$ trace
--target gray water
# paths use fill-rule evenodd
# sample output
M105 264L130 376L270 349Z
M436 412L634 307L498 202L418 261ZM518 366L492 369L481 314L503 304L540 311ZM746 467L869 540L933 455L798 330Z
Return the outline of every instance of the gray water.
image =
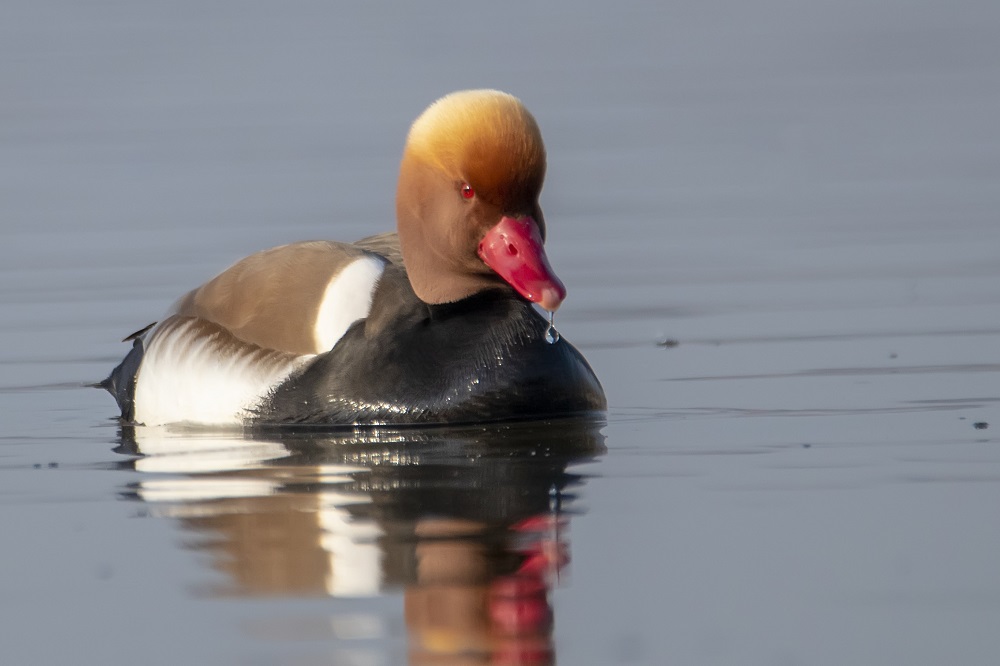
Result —
M3 664L319 664L514 663L510 646L562 664L995 664L1000 657L1000 44L1000 7L994 2L901 2L522 3L422 3L404 7L306 2L53 2L10 2L0 9L0 657ZM555 326L586 355L607 389L607 424L248 440L231 433L131 433L118 428L109 396L84 385L101 379L128 349L119 339L159 317L174 299L244 254L308 237L351 240L392 227L395 174L408 123L435 97L468 87L496 87L519 95L538 118L548 145L549 171L544 197L550 259L570 291ZM495 591L532 554L549 553L529 609L543 617L526 637L497 629Z

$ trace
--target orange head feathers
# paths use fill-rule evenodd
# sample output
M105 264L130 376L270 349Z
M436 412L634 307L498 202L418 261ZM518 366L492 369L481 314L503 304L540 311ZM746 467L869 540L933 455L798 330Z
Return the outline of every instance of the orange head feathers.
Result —
M541 190L546 168L545 150L540 131L534 118L518 99L506 93L494 90L469 90L450 94L433 103L412 125L407 141L404 160L408 157L435 167L452 179L469 183L479 195L498 203L508 200L534 196Z

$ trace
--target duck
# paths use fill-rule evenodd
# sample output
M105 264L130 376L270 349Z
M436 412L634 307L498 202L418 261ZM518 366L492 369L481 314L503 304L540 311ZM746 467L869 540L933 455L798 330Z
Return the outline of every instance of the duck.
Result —
M121 422L133 425L271 426L296 425L357 426L448 425L600 415L607 409L603 386L582 354L551 327L551 317L568 293L545 254L546 225L539 201L546 170L546 153L538 123L519 99L505 92L484 89L454 92L432 103L410 126L400 164L396 195L396 230L349 243L320 240L296 242L252 254L178 299L161 320L125 338L133 347L101 384L118 401Z

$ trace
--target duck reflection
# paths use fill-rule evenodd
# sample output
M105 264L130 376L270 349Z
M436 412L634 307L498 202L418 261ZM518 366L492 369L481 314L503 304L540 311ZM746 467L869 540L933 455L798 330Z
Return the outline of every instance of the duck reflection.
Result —
M153 513L179 519L193 548L209 554L213 568L225 574L225 584L210 591L219 595L371 596L402 587L410 642L410 663L549 663L552 659L550 589L568 558L566 530L573 488L583 479L569 467L595 459L605 451L598 421L571 421L432 429L367 429L333 433L302 430L223 434L123 427L118 452L138 456L127 464L145 476L127 490L127 497L150 504Z

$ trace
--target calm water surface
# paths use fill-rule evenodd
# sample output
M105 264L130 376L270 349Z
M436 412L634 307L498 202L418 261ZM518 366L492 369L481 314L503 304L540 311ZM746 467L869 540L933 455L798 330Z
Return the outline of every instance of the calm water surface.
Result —
M0 660L5 664L386 664L532 663L593 664L996 664L1000 655L1000 156L1000 12L994 2L704 3L697 8L516 3L488 9L433 2L394 11L303 2L85 6L57 1L6 6L0 23L0 526ZM243 255L272 245L309 238L354 239L392 227L396 168L408 124L431 100L454 89L487 86L510 90L534 110L548 142L549 175L544 196L551 260L571 292L555 324L589 358L610 396L608 422L413 431L232 433L119 428L110 397L84 385L102 378L128 349L117 340L159 317L174 298Z

